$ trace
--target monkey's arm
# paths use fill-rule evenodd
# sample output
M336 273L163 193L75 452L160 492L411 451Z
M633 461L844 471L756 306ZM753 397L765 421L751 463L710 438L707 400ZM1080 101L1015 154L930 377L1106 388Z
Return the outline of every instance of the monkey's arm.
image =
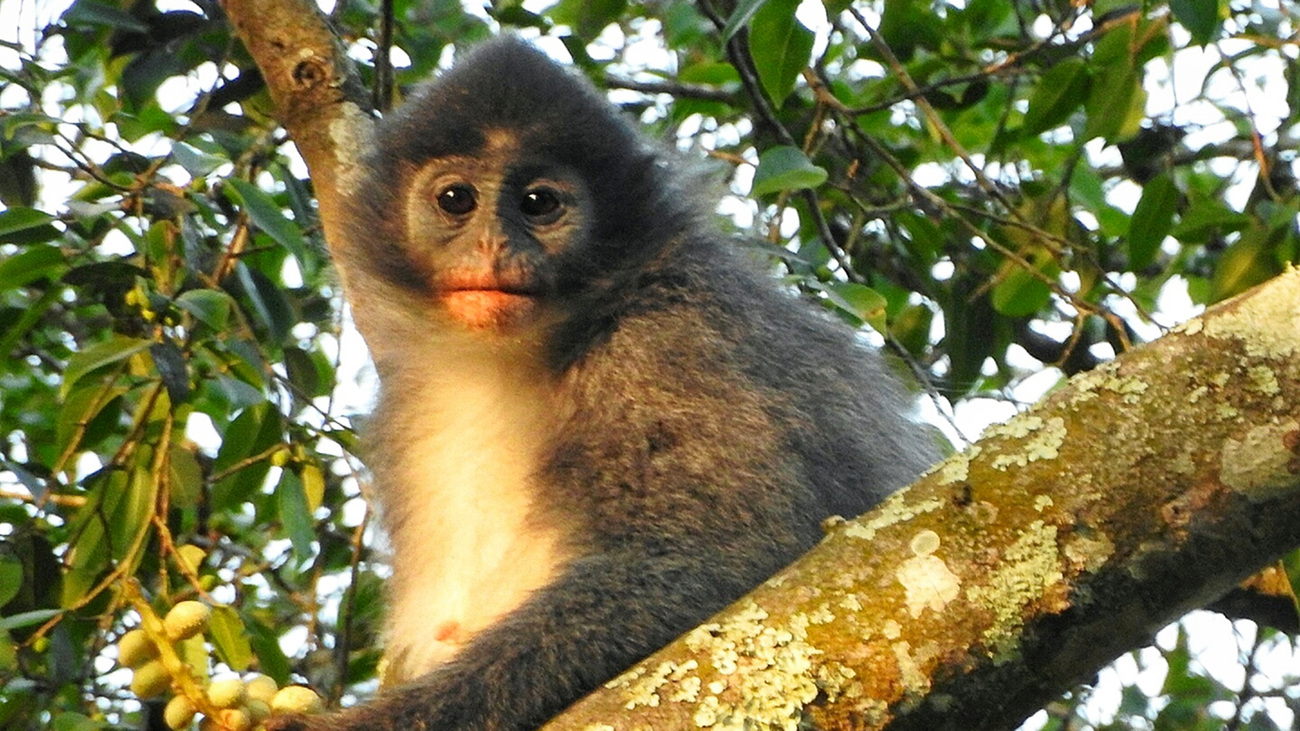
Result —
M279 731L404 731L411 729L471 731L518 731L535 728L602 683L722 608L727 600L754 583L753 568L740 568L708 548L674 546L671 553L655 554L641 547L577 559L557 582L537 592L525 605L471 641L455 661L406 685L385 692L369 703L331 716L276 718L269 728Z

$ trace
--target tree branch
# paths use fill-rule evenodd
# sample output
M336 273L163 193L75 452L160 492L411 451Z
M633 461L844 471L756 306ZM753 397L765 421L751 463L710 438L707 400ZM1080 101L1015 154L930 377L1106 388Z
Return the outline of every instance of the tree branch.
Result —
M872 512L836 529L808 555L715 618L637 666L548 725L546 730L725 727L793 728L803 713L820 729L989 729L1010 727L1120 653L1146 642L1162 625L1214 599L1300 542L1300 271L1292 271L1153 342L1078 378L1031 410L989 431L984 438Z

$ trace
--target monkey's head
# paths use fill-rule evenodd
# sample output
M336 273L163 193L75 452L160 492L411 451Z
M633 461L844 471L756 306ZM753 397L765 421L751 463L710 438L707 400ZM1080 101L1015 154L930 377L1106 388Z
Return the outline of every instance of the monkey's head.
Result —
M350 219L355 248L365 259L356 263L373 278L428 306L430 316L447 327L490 334L512 333L539 323L562 324L579 306L590 310L605 290L615 287L698 222L699 198L683 192L671 167L585 79L580 79L519 39L503 38L483 45L438 79L426 85L381 124Z

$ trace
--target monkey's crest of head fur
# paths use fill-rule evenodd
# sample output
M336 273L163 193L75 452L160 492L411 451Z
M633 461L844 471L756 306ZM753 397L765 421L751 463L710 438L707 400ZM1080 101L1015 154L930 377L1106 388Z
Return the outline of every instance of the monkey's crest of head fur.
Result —
M386 211L395 211L403 185L395 185L423 162L445 156L474 156L484 152L490 133L506 133L523 164L535 162L568 167L589 185L595 216L593 235L600 249L616 248L628 253L652 244L675 240L682 231L696 229L708 212L700 206L711 198L698 193L702 177L688 171L661 148L646 141L631 124L590 82L560 65L522 39L504 35L474 49L440 77L418 88L406 103L380 123L368 167L369 181L360 192L361 214L382 226Z

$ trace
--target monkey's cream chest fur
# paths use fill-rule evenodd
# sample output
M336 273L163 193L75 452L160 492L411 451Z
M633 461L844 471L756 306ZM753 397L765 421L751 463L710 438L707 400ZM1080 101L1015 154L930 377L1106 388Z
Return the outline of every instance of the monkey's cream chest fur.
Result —
M381 499L395 557L389 595L385 684L399 683L421 675L451 658L472 636L524 602L533 591L551 582L566 557L562 528L538 519L533 478L557 422L547 381L529 361L510 348L440 347L425 366L425 384L409 391L386 387L386 398L400 399L402 404L381 405L381 414L403 414L402 423L387 423L378 430L401 445L380 474Z

